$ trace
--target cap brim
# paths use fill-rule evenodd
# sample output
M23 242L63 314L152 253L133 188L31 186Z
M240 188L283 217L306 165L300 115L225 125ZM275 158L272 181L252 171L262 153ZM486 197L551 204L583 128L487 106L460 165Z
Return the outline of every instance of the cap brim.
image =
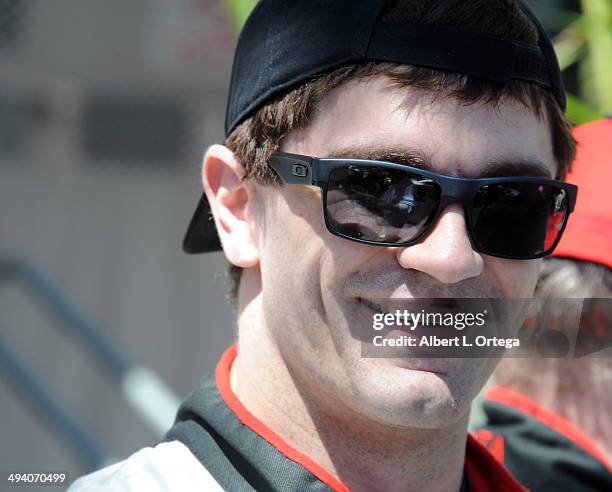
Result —
M205 195L203 193L189 225L188 229L183 242L183 250L189 254L195 254L222 250L221 245L213 218Z

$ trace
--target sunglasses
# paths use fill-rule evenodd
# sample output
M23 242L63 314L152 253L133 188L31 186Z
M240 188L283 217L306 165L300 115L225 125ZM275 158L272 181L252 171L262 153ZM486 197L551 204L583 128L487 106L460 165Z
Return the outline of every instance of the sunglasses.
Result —
M560 181L537 177L498 177L471 179L447 176L418 168L390 162L345 158L329 159L279 152L271 156L269 164L285 184L309 185L321 187L325 225L331 234L360 243L383 246L404 247L416 244L426 236L445 208L452 203L459 203L464 207L467 231L473 248L477 251L492 256L511 259L535 259L551 254L559 241L576 200L577 186Z

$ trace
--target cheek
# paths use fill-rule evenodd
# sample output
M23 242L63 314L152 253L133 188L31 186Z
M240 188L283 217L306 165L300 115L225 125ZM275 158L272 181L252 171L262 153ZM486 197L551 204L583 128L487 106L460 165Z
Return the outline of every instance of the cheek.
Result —
M505 296L509 298L529 298L533 296L536 284L539 276L542 260L510 260L498 258L487 257L487 261L489 268L493 273L502 289Z
M311 303L308 299L324 298L340 284L343 278L357 270L375 253L381 249L358 244L335 236L328 232L324 221L321 198L318 189L312 188L286 186L265 201L264 226L260 232L260 242L262 246L261 269L266 291L282 289L285 295L289 295L287 289L300 293L306 303Z
M266 294L274 292L295 298L294 293L300 292L301 296L312 294L313 289L317 289L320 272L321 257L324 249L326 231L323 219L320 197L315 189L287 186L272 191L264 202L262 226L258 232L261 251L261 263L262 279Z

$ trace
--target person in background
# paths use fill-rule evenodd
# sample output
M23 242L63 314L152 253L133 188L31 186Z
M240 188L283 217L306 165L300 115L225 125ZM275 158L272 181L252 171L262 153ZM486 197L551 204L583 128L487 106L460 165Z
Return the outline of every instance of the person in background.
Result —
M571 302L556 302L557 299L585 299L580 326L579 341L592 343L590 352L601 348L601 353L591 353L579 358L529 357L503 359L495 373L496 383L485 392L484 409L488 423L475 434L513 473L531 491L612 491L612 354L609 348L612 340L612 194L612 118L576 127L573 133L578 143L577 158L567 179L580 187L580 198L562 239L552 258L546 259L536 291L536 297L541 307L533 323L539 329L554 329L573 316ZM592 302L588 299L606 299L602 302Z

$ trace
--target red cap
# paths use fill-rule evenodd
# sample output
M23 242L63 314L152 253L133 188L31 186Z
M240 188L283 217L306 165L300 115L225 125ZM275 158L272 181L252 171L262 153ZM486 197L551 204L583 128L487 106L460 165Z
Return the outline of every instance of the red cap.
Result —
M578 143L577 156L572 169L565 180L579 186L578 196L574 212L569 218L563 237L552 256L576 259L600 264L612 269L612 118L579 126L573 132Z

